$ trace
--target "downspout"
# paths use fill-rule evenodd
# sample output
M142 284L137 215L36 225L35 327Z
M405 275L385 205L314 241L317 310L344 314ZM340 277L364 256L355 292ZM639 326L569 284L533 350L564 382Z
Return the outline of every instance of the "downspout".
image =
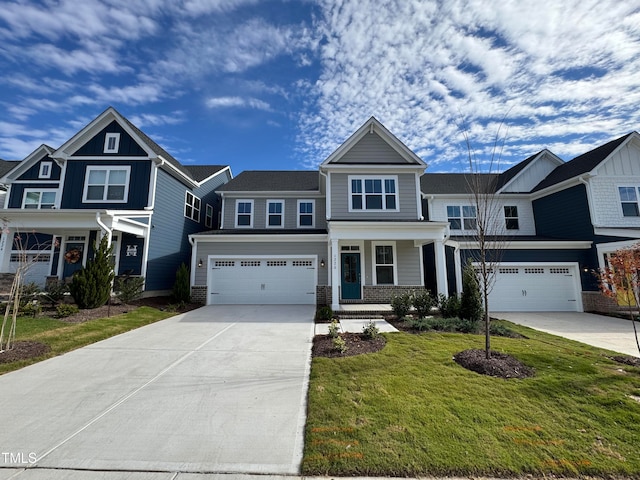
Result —
M189 236L188 239L189 242L192 247L191 257L190 280L190 284L192 288L195 283L195 277L196 259L197 255L195 254L197 251L197 243L195 239L191 236Z
M144 209L147 210L153 210L155 206L155 198L157 182L158 168L165 163L164 159L160 158L159 166L154 160L154 172L153 177L150 188L148 204Z
M593 205L590 187L588 182L585 180L585 176L578 177L578 181L584 185L587 197L590 216L591 218L591 223L593 227L598 227L601 225L596 225L594 222L595 219L593 209ZM591 178L591 176L588 177Z
M108 249L111 246L113 229L108 228L102 221L101 219L101 215L99 211L97 211L96 214L96 222L105 233L108 234L108 241L107 245Z

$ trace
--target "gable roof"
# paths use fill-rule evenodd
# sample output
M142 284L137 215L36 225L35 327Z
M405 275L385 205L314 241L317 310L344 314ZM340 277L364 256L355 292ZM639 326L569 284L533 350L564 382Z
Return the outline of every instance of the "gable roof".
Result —
M526 167L537 157L542 154L544 150L535 154L516 164L507 170L501 173L498 183L497 188L499 190L513 179Z
M200 182L218 173L224 169L229 167L225 165L185 165L184 167L190 174L195 181Z
M42 144L21 161L9 162L13 164L12 167L0 174L0 178L4 182L10 179L16 179L36 163L46 157L51 157L51 156L55 149L45 144Z
M426 163L411 150L380 123L376 118L372 116L326 159L320 166L321 169L326 166L338 164L341 158L369 133L375 133L409 165L416 166L423 168L427 167Z
M592 150L580 155L558 167L554 170L533 189L532 193L589 172L595 168L632 135L636 134L634 131L617 139L611 141Z
M4 177L7 173L20 164L20 161L12 161L4 160L0 159L0 178Z
M275 170L265 171L254 170L252 171L244 171L217 190L221 192L272 192L303 191L307 192L319 190L319 173L316 171L279 171Z
M499 174L492 174L448 173L425 173L420 178L421 192L426 195L433 194L472 194L474 182L478 181L483 190L488 193L494 193L497 189L497 185L499 178Z

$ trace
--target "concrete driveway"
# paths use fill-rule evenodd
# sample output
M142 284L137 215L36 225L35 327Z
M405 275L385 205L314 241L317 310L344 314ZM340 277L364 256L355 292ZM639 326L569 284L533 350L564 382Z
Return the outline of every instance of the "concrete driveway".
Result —
M631 321L607 316L586 313L566 312L492 312L492 317L503 319L535 329L598 347L638 357L639 353L636 344ZM635 326L640 327L637 322Z
M313 306L208 306L138 329L0 377L0 467L32 467L15 478L37 478L44 468L101 471L125 470L151 472L204 472L298 474L302 453L314 310ZM0 469L0 478L10 470Z

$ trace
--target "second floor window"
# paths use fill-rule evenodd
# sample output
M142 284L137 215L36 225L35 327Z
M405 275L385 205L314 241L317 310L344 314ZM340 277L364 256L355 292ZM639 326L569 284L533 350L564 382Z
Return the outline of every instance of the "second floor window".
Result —
M268 200L267 203L267 227L284 227L283 215L284 217L284 202L280 200Z
M237 200L236 205L236 227L253 227L253 200Z
M398 180L394 177L380 178L357 178L349 177L350 183L350 210L397 210L398 201L396 184Z
M55 191L44 191L32 190L26 189L24 195L23 204L23 208L28 209L53 209L55 205L56 193Z
M312 201L298 200L298 227L308 227L313 228L314 224L314 202Z
M618 187L619 193L622 209L623 216L628 217L636 217L640 216L640 211L638 203L638 189L635 187L628 187Z
M187 191L185 195L185 208L184 213L185 217L189 218L196 222L200 222L200 217L201 201L198 197Z
M504 206L505 222L505 226L507 230L518 230L519 226L517 206Z
M124 167L87 167L87 172L84 189L83 201L89 203L96 202L126 202L130 172L130 166Z
M212 228L213 224L213 220L214 210L212 205L207 203L206 207L205 216L205 226L208 228Z
M476 207L467 205L465 206L459 206L447 206L447 216L451 231L452 230L473 230L477 227Z

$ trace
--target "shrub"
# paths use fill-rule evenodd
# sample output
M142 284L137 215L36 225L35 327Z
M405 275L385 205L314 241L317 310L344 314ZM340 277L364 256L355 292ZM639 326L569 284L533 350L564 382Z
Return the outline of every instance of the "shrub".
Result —
M484 311L477 276L472 264L469 261L463 270L463 289L461 298L459 315L461 318L476 322L480 321L483 317Z
M363 326L363 332L362 332L365 338L370 339L376 339L380 334L379 328L378 328L373 320L371 320L366 324L368 325Z
M343 354L347 352L348 348L345 341L342 337L339 336L334 338L332 342L333 348Z
M58 318L64 318L70 316L79 312L79 308L75 305L62 303L57 305L56 311Z
M422 318L427 316L430 314L431 310L435 303L435 301L430 292L425 290L420 292L413 295L412 300L413 307L415 308L418 317Z
M21 292L19 305L21 310L25 306L32 303L34 300L38 301L41 290L37 284L32 282L23 285Z
M442 316L442 317L449 318L458 317L460 308L460 301L456 295L453 295L448 297L441 293L438 297L438 307Z
M53 308L63 300L65 295L68 290L68 286L65 282L58 280L51 282L47 283L45 290L42 296L45 301L50 304L51 308Z
M144 282L145 281L144 277L136 276L123 276L116 279L114 286L114 290L118 299L123 303L126 304L141 297L143 292Z
M329 336L333 338L334 338L338 337L340 328L340 325L338 321L334 319L329 326L328 331Z
M173 300L177 303L181 303L185 304L190 302L190 297L189 272L188 268L186 264L182 263L176 272L176 277L173 289Z
M37 300L32 301L20 306L20 315L25 316L29 316L36 317L42 312L42 308L40 304Z
M89 309L96 308L106 304L110 297L114 274L112 266L112 256L113 246L108 246L107 239L104 235L97 249L94 242L94 254L93 258L88 260L85 267L75 273L69 286L69 291L80 308Z
M316 319L322 321L326 321L330 320L333 316L333 312L331 308L327 306L326 306L319 308L316 313Z
M391 300L391 304L394 314L400 319L408 315L411 308L412 303L412 299L411 294L407 293L403 293L405 294L395 295Z
M429 318L426 318L422 317L420 318L413 318L409 319L409 324L411 327L420 331L423 331L431 329L431 325L430 321L433 319Z

